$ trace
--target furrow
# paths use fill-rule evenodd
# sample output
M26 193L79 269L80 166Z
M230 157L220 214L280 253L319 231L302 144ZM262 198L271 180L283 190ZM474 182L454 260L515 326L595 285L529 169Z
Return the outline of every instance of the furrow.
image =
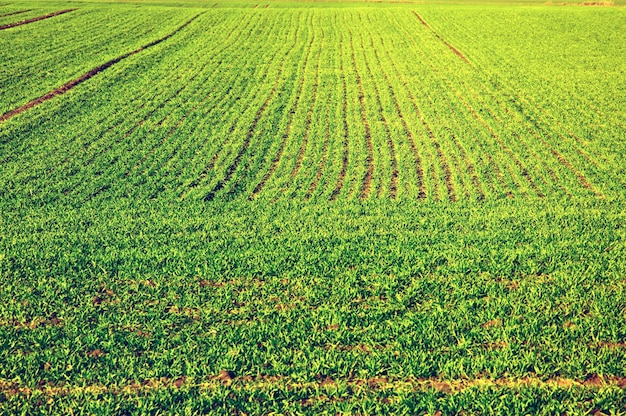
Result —
M290 136L295 115L298 108L305 83L307 68L312 49L312 46L315 39L314 30L314 25L310 23L312 34L302 66L302 71L297 89L295 102L288 115L287 126L282 136L278 151L272 160L270 168L264 175L260 182L256 185L249 199L254 199L259 194L276 170L281 159L288 140ZM298 155L298 159L300 163L307 145L303 144ZM313 104L312 102L307 117L309 121L307 124L307 130L310 123L310 114ZM313 16L311 14L311 21L312 23Z
M347 99L348 101L347 92L347 82L345 74L343 50L343 32L340 36L339 54L340 58L340 75L342 82L342 114L343 132L342 149L343 147L342 156L341 167L335 187L330 196L330 201L336 200L342 190L347 173L349 158L349 127L347 119Z
M365 130L365 141L367 156L365 161L366 165L366 171L362 180L362 184L360 192L360 198L363 200L368 198L370 193L374 170L374 152L369 122L367 118L365 96L362 80L357 66L352 33L350 30L350 41L352 63L357 82L358 90L358 98L360 106L360 117Z
M138 147L144 143L150 143L150 136L158 135L158 130L168 118L173 118L172 112L166 110L171 103L185 91L187 95L185 101L196 95L188 95L187 93L200 95L198 102L194 107L186 111L182 115L159 141L139 161L134 163L132 169L127 167L132 161L121 163L126 170L125 174L117 175L118 168L111 169L112 173L108 176L110 182L118 180L113 176L117 176L121 179L127 178L133 170L137 169L153 156L157 154L157 150L161 148L171 136L176 134L177 129L184 123L186 118L193 114L209 99L211 93L205 94L199 86L205 86L209 80L215 80L214 88L223 86L214 76L222 68L219 64L214 66L210 73L205 73L206 68L218 62L223 53L237 44L239 36L233 35L237 33L241 34L250 29L253 19L242 19L243 26L239 24L234 26L226 36L224 42L216 42L211 50L206 53L209 58L197 68L181 85L174 95L158 105L151 115L157 110L164 110L165 116L150 129L138 136L137 140L131 141L128 145L130 157L139 152ZM147 165L137 177L140 184L135 187L141 190L146 177L145 172L149 169ZM117 161L117 157L108 165L113 166ZM200 59L188 57L194 61L200 61ZM158 159L150 163L158 163ZM160 153L165 154L164 150Z
M372 49L376 58L390 94L399 119L402 125L403 131L409 142L414 161L417 180L418 196L419 199L423 199L427 198L424 177L424 170L422 166L422 159L418 150L415 138L408 125L393 87L381 61L377 51L372 43Z
M386 137L387 145L389 149L391 176L389 186L389 197L394 200L397 196L397 192L399 172L395 146L390 130L388 121L384 114L383 106L381 101L380 92L370 67L365 51L366 50L363 37L361 35L361 45L365 66L370 79L372 80L372 85L374 89L374 95L377 105L381 123L383 124ZM372 50L375 51L373 44L373 39L370 35L370 45ZM360 23L363 24L360 14L359 17ZM379 188L379 195L383 188ZM388 82L387 85L389 87Z
M25 9L27 10L22 10L9 13L4 14L0 14L0 18L3 17L7 17L16 15L25 13L34 10L32 9Z
M290 174L291 180L295 179L298 174L301 167L308 144L311 131L311 125L314 108L317 102L320 79L319 71L320 67L320 61L324 45L324 38L325 34L322 26L321 28L321 46L316 60L315 79L313 87L313 94L307 113L305 121L305 133L300 148L299 148L295 164ZM314 190L317 185L312 182L309 191L309 196ZM327 151L328 146L327 142L325 146ZM322 155L322 160L325 158Z
M41 16L17 22L7 24L0 26L0 30L3 30L32 23L35 22L50 18L77 10L76 8L72 9L67 9L58 11ZM1 119L0 117L0 121L2 121ZM13 13L16 14L18 13Z
M8 112L0 116L0 123L4 122L30 109L67 92L110 67L129 57L165 41L173 36L182 30L204 13L199 13L172 32L161 38L147 44L135 50L122 55L107 62L89 71L81 76L42 96L33 100L26 104Z
M417 115L431 142L434 134L431 128L423 116L418 106L415 98L411 92L402 72L398 70L397 66L390 53L388 48L385 44L382 36L380 40L389 62L392 68L409 99ZM418 177L419 197L423 198L427 198L426 187L426 176L423 169L419 151L417 149L417 141L410 129L406 120L400 109L399 115L404 128L410 140L412 150L415 156L416 166L416 170ZM431 176L430 178L432 185L432 196L434 200L439 200L439 185L436 179L435 166L431 163L429 170Z
M197 69L194 72L184 83L178 83L184 71L178 71L179 76L170 84L179 85L176 91L149 111L142 119L123 134L120 134L118 139L110 143L94 155L87 161L87 165L91 165L101 156L117 146L123 141L135 133L138 128L142 126L155 114L159 111L164 109L171 103L186 89L192 89L195 85L190 83L202 73L206 67L212 63L222 53L232 47L237 40L236 39L231 42L225 42L226 44L216 52L217 46L212 49L212 58L208 60ZM162 125L169 116L169 112L155 124L156 127L150 129L139 137L139 141L135 142L129 143L129 149L135 149L146 139L147 135L155 131L155 128ZM227 41L232 38L233 34L238 29L239 25L235 25L226 37ZM110 168L118 161L119 157L115 156L112 160L107 163ZM244 30L249 27L251 20L246 20L246 25L240 30ZM207 74L205 80L211 78ZM119 178L127 177L129 175L123 175ZM133 154L132 150L129 154Z
M292 46L287 52L283 60L282 61L270 92L261 106L258 110L246 134L242 145L236 155L234 159L227 168L224 177L218 181L214 187L203 197L204 201L208 202L213 200L218 192L221 191L230 180L234 174L247 151L258 124L274 96L278 88L280 79L282 74L287 57L293 48ZM295 40L293 44L297 43Z
M465 62L469 64L470 63L466 56L455 47L448 42L428 24L415 10L413 13L421 23L431 31L434 36L442 42L455 54Z

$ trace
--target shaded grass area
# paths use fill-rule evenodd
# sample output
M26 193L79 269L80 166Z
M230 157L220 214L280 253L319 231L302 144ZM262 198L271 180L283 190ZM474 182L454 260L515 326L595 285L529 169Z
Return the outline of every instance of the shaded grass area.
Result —
M312 410L376 412L380 409L414 412L419 411L524 412L539 408L546 413L624 408L624 391L619 384L591 387L585 380L624 377L626 317L624 219L621 201L502 201L480 204L422 204L412 201L337 202L331 205L235 203L224 204L99 202L76 209L53 204L39 209L2 205L0 272L5 283L0 289L0 379L18 384L3 388L5 410L26 405L62 413L72 406L100 412L125 408L145 411L169 404L199 410L237 408L250 413L269 407L283 411ZM584 385L475 386L455 392L432 389L373 388L367 380L382 377L386 380L429 379L445 380L550 379L565 377ZM82 391L73 387L146 385L164 379L165 386L138 392ZM73 388L48 403L41 386ZM226 385L202 386L227 370ZM16 387L40 390L31 395L10 393ZM244 382L262 377L266 384Z

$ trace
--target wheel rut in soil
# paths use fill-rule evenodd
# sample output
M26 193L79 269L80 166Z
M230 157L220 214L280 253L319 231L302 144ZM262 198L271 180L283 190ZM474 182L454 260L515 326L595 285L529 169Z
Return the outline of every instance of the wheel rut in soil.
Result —
M43 103L66 93L72 89L97 75L112 66L129 57L161 43L170 38L182 30L199 17L203 13L199 13L172 32L131 52L126 53L99 66L55 89L35 99L0 116L0 124Z

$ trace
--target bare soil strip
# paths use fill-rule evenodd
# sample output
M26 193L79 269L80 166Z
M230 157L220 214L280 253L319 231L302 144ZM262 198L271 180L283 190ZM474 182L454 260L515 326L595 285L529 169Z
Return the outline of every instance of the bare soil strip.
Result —
M39 21L77 10L78 9L67 9L58 11L41 16L29 19L0 26L0 30L3 30L23 25Z
M305 132L298 154L295 164L290 174L290 178L293 180L297 175L304 159L305 152L308 145L310 134L310 129L312 121L312 116L316 102L317 104L320 79L320 62L324 44L325 33L322 27L321 32L321 43L320 50L317 55L315 77L313 88L313 93L307 113L305 121ZM326 138L322 157L318 171L315 178L311 184L305 198L308 199L317 186L317 183L322 174L321 170L325 161L328 148L328 140Z
M211 158L208 163L199 175L188 184L185 190L182 191L179 196L181 198L185 198L189 190L197 188L200 184L208 175L210 171L212 171L221 153L218 150ZM239 26L235 26L230 32L222 45L226 45L213 55L217 57L237 43L237 36L231 43L232 35ZM228 131L227 137L231 136L236 127L237 122L233 122ZM241 32L242 33L249 28L251 21L249 18ZM230 91L230 86L227 90Z
M0 123L4 122L17 115L67 92L84 82L110 67L129 57L156 45L170 38L182 30L200 16L203 13L199 13L172 32L135 50L122 55L107 62L89 71L81 76L42 96L31 101L24 105L10 111L0 116Z
M575 176L582 187L588 190L600 198L606 197L592 185L582 172L577 169L566 157L546 141L539 132L543 132L544 131L535 119L525 111L523 109L521 105L517 104L516 106L519 113L523 115L526 121L530 123L534 127L533 134L538 141L555 156L557 160Z
M343 48L343 34L340 38L339 54L340 58L340 70L342 81L342 102L343 128L344 132L342 144L343 149L342 158L342 166L337 181L336 185L330 197L330 201L333 201L337 198L343 187L344 181L347 174L347 170L349 159L349 128L347 118L347 83L344 70L344 61L342 52Z
M391 170L391 178L389 186L389 195L391 199L396 199L397 195L397 187L399 172L395 146L389 127L388 121L384 115L383 107L380 96L380 92L375 82L372 82L379 111L380 119L384 127L387 138L387 143L389 150ZM361 37L361 45L363 52L363 57L367 71L372 79L373 81L373 75L365 53L366 48L363 41L363 37ZM379 68L382 68L378 56L375 52L375 48L373 42L373 37L370 37L370 46L375 55ZM392 97L395 101L395 96ZM379 188L379 193L382 191Z
M413 11L414 14L421 23L426 27L441 41L453 52L460 58L464 61L469 64L470 63L466 56L455 47L448 42L431 27L417 12Z
M352 34L350 31L350 43L352 50L352 56L353 68L357 80L359 97L361 119L365 130L365 137L367 153L366 164L367 162L367 169L365 174L363 180L360 198L364 200L368 198L371 188L371 184L373 177L374 166L373 149L370 126L366 114L365 94L361 77L358 71L354 50L354 43L352 38Z
M411 152L414 158L417 178L417 184L419 191L418 198L422 199L426 198L426 191L424 177L424 172L422 166L422 161L417 147L415 138L410 129L402 111L395 92L386 72L382 69L383 67L378 54L372 43L372 50L373 50L382 73L395 106L398 117L402 124L404 132L409 141ZM389 52L385 49L387 53Z
M321 377L315 381L303 382L293 380L286 376L246 376L238 377L230 371L221 371L218 375L202 380L195 380L184 376L176 378L165 377L120 385L109 385L97 384L78 386L42 382L35 386L29 386L6 380L0 380L0 393L6 397L61 396L90 394L94 395L105 394L126 395L143 394L153 391L160 391L170 389L188 389L192 388L207 391L227 388L234 391L261 391L280 387L291 391L306 390L315 391L333 389L343 386L372 391L389 391L402 392L433 391L449 394L453 394L472 389L481 389L492 388L518 390L529 388L552 389L572 389L595 390L611 388L626 389L626 378L614 376L602 376L593 374L582 380L559 377L544 379L538 377L506 378L443 379L439 378L416 378L396 379L386 376L358 379L341 379L335 380L329 377ZM91 356L98 358L104 353L98 350L98 355L94 352Z
M418 179L419 194L418 198L426 198L426 182L421 158L416 143L418 143L408 127L408 124L400 108L390 83L388 82L395 102L399 117L410 142L412 151L415 157L416 171ZM424 120L414 97L410 92L407 84L402 74L398 69L387 47L384 48L388 59L394 71L398 77L418 114L422 123L429 134L433 132L430 127ZM438 199L438 189L437 182L434 178L434 166L431 165L430 169L433 186L433 195L434 199ZM384 78L388 80L385 72L383 70ZM381 36L381 41L384 45L384 41Z
M283 59L280 66L274 83L270 92L256 114L248 130L243 143L236 155L235 158L228 167L223 178L219 180L216 184L203 198L205 202L209 202L213 200L218 192L222 190L224 187L231 179L237 169L248 149L259 122L277 91L286 60L286 58L293 49L297 43L297 37L298 31L296 31L294 38L294 45L289 49L285 55L285 59Z
M305 83L305 76L306 70L311 53L315 37L314 32L308 45L308 49L302 65L302 72L298 87L294 104L288 116L287 126L281 140L278 151L272 160L270 168L265 174L261 180L254 189L249 199L254 199L261 191L265 186L276 170L281 159L292 129L295 114L298 108L304 87ZM311 27L314 31L314 26L312 22L312 15L311 17ZM301 150L302 155L298 154L298 158L303 157L303 150ZM306 119L310 119L309 114ZM308 130L308 123L307 125L307 132Z
M27 12L32 11L32 9L28 9L26 10L22 10L9 13L4 14L0 14L0 17L7 17L15 15L22 14Z

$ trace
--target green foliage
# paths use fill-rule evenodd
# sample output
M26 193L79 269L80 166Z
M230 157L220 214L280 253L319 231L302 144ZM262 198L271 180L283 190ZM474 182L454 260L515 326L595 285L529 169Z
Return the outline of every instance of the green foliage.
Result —
M187 4L175 5L79 3L74 12L0 31L0 114L19 107L113 59L143 48L67 91L0 123L0 413L45 414L263 413L556 414L623 413L626 409L626 280L624 134L624 38L615 31L623 20L623 9L488 6L311 4ZM13 22L69 7L24 2L0 8L34 11L5 17Z

